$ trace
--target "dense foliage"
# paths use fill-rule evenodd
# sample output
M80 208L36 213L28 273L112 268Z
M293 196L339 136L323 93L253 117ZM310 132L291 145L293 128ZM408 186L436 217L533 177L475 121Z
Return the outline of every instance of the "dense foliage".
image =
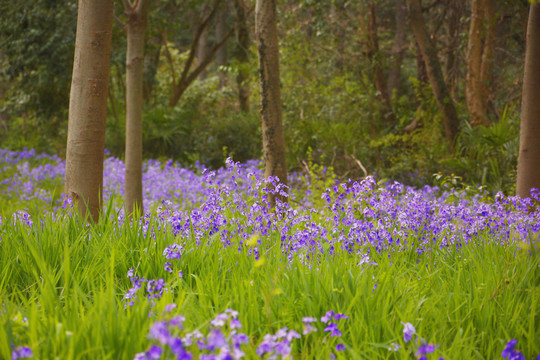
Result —
M432 174L459 175L465 182L488 187L491 192L504 191L507 195L514 192L525 25L528 7L527 1L497 1L496 34L489 85L489 123L478 127L470 127L470 115L465 105L465 81L470 3L463 0L426 4L424 15L460 119L461 128L454 154L449 153L444 137L442 119L418 57L413 34L406 28L399 82L391 100L392 122L384 119L385 105L373 77L379 67L385 79L392 70L397 26L395 17L398 1L375 1L378 49L374 49L370 36L368 3L344 0L325 2L307 0L278 2L280 36L282 99L289 170L309 172L305 165L310 162L330 167L342 180L365 176L360 162L368 174L413 185L434 184ZM241 162L261 157L261 138L258 108L256 45L249 46L249 62L241 63L238 57L238 40L233 37L227 42L228 61L226 66L213 64L207 69L206 77L196 80L173 109L167 106L173 76L179 78L203 10L211 2L160 0L151 8L147 38L144 80L144 153L146 158L172 158L188 166L198 161L214 169L221 167L228 155ZM23 0L16 3L4 2L0 5L4 16L0 22L1 65L0 139L4 147L21 150L26 147L63 155L65 151L69 86L72 64L76 5L72 2L49 0L31 1ZM107 136L107 148L121 159L124 152L126 34L118 24L114 28ZM251 108L247 113L239 110L237 77L241 71L249 76L241 83L249 88ZM237 26L237 16L230 2L226 26ZM253 33L253 2L246 1L249 27ZM215 18L208 30L208 48L215 42ZM123 22L122 7L116 3L116 16ZM413 132L407 127L414 123Z
M148 210L141 219L132 223L125 220L120 204L124 171L122 161L108 155L105 165L105 195L107 204L99 224L87 225L71 211L69 201L58 196L64 165L60 158L30 151L16 152L0 150L2 217L0 228L0 296L3 308L0 317L0 355L19 359L31 352L38 358L106 358L147 359L168 358L193 359L258 358L355 358L501 358L534 358L539 352L540 310L539 210L530 212L531 200L497 194L494 198L479 190L426 186L418 190L396 182L378 183L372 178L335 184L331 177L325 180L323 168L307 177L294 174L289 204L281 203L273 210L266 202L268 191L282 191L263 178L257 161L241 164L228 160L227 167L214 171L202 166L183 168L173 161L147 161L144 167L145 199Z

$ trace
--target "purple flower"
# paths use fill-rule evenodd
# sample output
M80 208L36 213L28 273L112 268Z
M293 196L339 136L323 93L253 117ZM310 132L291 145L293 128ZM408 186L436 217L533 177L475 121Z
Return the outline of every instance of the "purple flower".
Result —
M242 333L238 333L240 334L236 334L232 335L232 340L235 347L236 348L237 348L242 344L246 344L249 342L249 338L246 334Z
M168 259L181 259L181 252L184 248L179 245L175 243L170 246L165 248L163 252L163 256L165 256L167 260Z
M171 336L169 332L167 323L164 321L160 321L153 324L150 329L149 336L150 339L154 339L161 343L162 345L166 345L170 342Z
M178 328L179 329L183 329L183 323L184 323L186 319L184 316L180 315L173 317L170 321L170 325Z
M311 317L303 317L302 320L305 324L310 323L317 322L318 320L317 318Z
M333 323L331 323L323 330L330 333L330 335L334 337L341 337L342 335L341 331L338 329L337 324Z
M276 354L283 356L285 356L289 355L291 351L291 347L289 342L284 340L279 342L275 345L274 351L275 349Z
M404 326L403 332L404 334L404 341L407 342L411 340L413 335L416 333L416 330L414 326L410 323L405 323L401 322Z
M341 319L346 319L350 318L346 315L342 314L336 314L334 318L335 321L337 321Z
M515 349L515 347L517 344L517 340L513 339L506 344L506 345L501 355L503 358L511 360L525 360L524 356L520 351Z
M304 335L306 335L312 332L316 332L318 330L313 325L308 323L304 325L303 334Z
M436 348L436 346L434 345L426 344L422 344L418 349L416 353L416 356L422 355L434 352Z
M243 326L242 325L238 319L231 319L230 322L230 328L233 329L239 329Z
M25 358L29 358L33 357L33 355L32 351L29 347L25 346L20 346L18 347L12 351L12 360L20 359Z
M172 264L169 262L165 262L164 266L164 270L170 272L168 273L172 273Z
M335 312L331 310L331 311L326 312L326 313L322 318L321 316L321 321L325 323L332 320L335 314Z
M216 349L220 349L226 346L227 344L226 339L222 332L218 329L213 329L207 339L207 349L213 351Z
M339 342L336 346L336 351L344 351L345 349L345 345L340 343Z

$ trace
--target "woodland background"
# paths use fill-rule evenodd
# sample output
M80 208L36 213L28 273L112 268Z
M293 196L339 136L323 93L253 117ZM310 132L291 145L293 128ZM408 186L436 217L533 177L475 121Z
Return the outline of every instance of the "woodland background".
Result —
M426 65L419 53L405 1L282 0L277 2L280 53L281 99L289 170L331 172L338 178L356 178L371 174L413 185L448 183L459 188L471 183L495 191L514 193L519 143L519 125L528 1L440 0L422 1L422 10L429 36L457 113L459 126L454 149L448 147L443 120L427 78ZM145 47L144 72L143 149L145 158L173 158L186 166L200 162L215 168L223 166L225 158L231 154L236 162L261 158L257 49L253 40L254 24L254 3L249 1L155 0L150 7ZM0 38L0 143L2 147L16 149L31 148L64 156L77 15L77 1L39 0L0 3ZM122 158L124 150L125 112L126 35L121 24L125 19L122 3L115 3L116 22L114 26L107 120L106 147L113 155ZM185 80L182 75L190 50L196 44L196 56L188 74L199 71L176 102L172 101L173 89ZM482 79L471 95L470 77ZM473 19L479 19L480 31L471 32Z

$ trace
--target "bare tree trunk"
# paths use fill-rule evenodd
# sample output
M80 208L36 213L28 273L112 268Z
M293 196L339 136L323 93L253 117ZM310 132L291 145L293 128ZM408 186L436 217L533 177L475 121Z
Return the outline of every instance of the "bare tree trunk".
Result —
M530 8L526 39L526 46L525 65L522 98L522 109L520 131L520 143L518 164L516 194L522 198L529 197L531 188L540 189L540 102L537 95L540 94L540 4L532 4Z
M449 144L450 151L454 153L454 142L458 133L459 125L459 121L456 110L443 77L441 67L437 55L436 49L429 38L422 12L420 0L407 0L409 8L411 26L418 44L427 69L428 78L439 109L443 115L444 119L445 134Z
M250 96L249 87L247 83L249 76L248 63L249 65L249 53L250 41L249 30L247 22L247 7L244 0L234 0L234 4L236 12L237 31L236 35L237 39L236 55L239 65L238 75L236 80L238 88L239 109L244 112L249 112L250 107L249 96Z
M371 67L374 85L379 95L381 102L381 111L385 120L392 123L394 120L390 98L388 91L387 84L384 77L381 63L379 46L378 41L376 14L376 10L374 2L369 2L369 15L368 38L368 57L371 63Z
M265 177L277 176L282 184L287 184L287 172L286 165L284 133L282 125L280 90L279 55L276 11L276 0L257 0L255 12L255 30L258 49L261 96L261 105L263 150L265 166ZM270 195L270 202L274 204L276 196ZM279 197L281 201L286 201L286 197Z
M198 63L201 63L206 56L207 52L208 36L208 27L205 27L198 40L197 59ZM201 21L207 16L208 10L206 4L201 8ZM206 77L206 68L201 70L199 76L199 80L203 81Z
M407 10L405 0L397 0L395 13L396 29L393 46L392 45L391 53L390 66L388 76L388 94L390 98L397 97L398 95L399 85L401 77L401 68L405 52L407 39L407 33L406 29L407 23Z
M447 29L448 39L446 46L445 76L445 80L448 85L449 91L454 97L455 95L459 73L459 50L461 30L461 18L465 5L463 0L454 0L448 4L449 8L449 12Z
M472 0L471 16L467 54L466 96L467 105L471 114L471 126L485 124L489 122L487 117L488 103L491 91L489 84L491 76L492 61L496 29L495 16L495 7L494 0Z
M79 0L75 53L70 98L65 178L65 193L78 203L79 213L83 216L89 215L94 222L98 221L101 208L103 180L103 170L105 131L111 48L113 13L113 0Z
M228 3L228 1L224 0L219 12L217 16L216 31L216 43L223 41L227 32ZM226 45L224 45L218 49L216 55L216 65L219 67L227 65L227 49ZM218 74L220 81L220 87L226 86L227 79L226 72L222 70L218 70Z
M125 165L125 208L126 214L130 219L134 213L143 214L142 181L142 160L143 146L142 142L143 78L144 54L144 43L146 29L149 0L139 0L132 5L129 1L125 0L127 23L127 44L126 67L126 132Z

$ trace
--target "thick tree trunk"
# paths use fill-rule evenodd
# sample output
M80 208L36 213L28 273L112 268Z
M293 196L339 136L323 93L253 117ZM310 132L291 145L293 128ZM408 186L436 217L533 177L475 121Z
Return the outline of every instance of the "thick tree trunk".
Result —
M388 93L390 98L397 97L398 95L399 85L401 77L401 68L407 43L407 33L406 29L407 23L407 10L405 0L397 0L396 3L395 13L396 31L393 45L391 51L390 66L388 76Z
M255 29L258 49L261 96L261 105L263 150L265 166L265 177L277 176L282 184L287 184L287 177L284 134L282 124L282 118L280 92L279 54L276 12L276 0L257 0L255 12ZM271 203L275 202L275 196L270 196ZM283 197L279 198L283 201L287 199Z
M448 141L451 153L454 151L454 142L458 133L459 125L459 121L453 101L451 98L443 76L441 68L437 55L436 49L429 38L422 12L420 0L407 0L409 8L411 26L418 44L427 69L428 78L439 109L443 115L444 119L445 134Z
M127 18L127 44L126 67L126 136L125 159L125 206L126 216L130 217L138 210L139 216L143 214L142 181L142 142L143 78L144 54L144 41L147 23L148 5L149 0L138 0L134 6L127 4L126 14Z
M467 54L466 97L468 108L471 114L471 126L479 125L488 123L487 111L491 90L489 84L491 78L491 74L496 27L495 16L495 7L494 0L473 0L471 6L471 16Z
M113 13L113 0L79 0L75 52L70 98L65 178L65 193L78 203L79 213L83 216L89 215L94 222L98 221L102 202L103 170L105 131L111 48Z
M525 65L522 98L522 109L520 131L520 143L518 164L516 194L522 198L529 197L531 188L540 189L540 102L537 95L540 94L540 4L532 4L530 8L526 39L526 46Z
M239 109L244 112L249 112L250 108L249 96L250 96L248 80L249 76L249 72L248 68L249 62L249 53L250 41L249 30L247 22L247 7L243 0L234 0L234 4L236 12L237 31L236 34L237 40L236 51L236 55L239 65L238 75L236 80L238 88Z
M228 1L224 0L222 5L217 16L216 30L215 34L216 38L216 44L224 40L227 32L228 3ZM227 49L226 45L222 45L217 51L215 60L218 67L225 66L227 65ZM220 87L226 85L227 78L226 71L218 70L218 74L220 81Z

